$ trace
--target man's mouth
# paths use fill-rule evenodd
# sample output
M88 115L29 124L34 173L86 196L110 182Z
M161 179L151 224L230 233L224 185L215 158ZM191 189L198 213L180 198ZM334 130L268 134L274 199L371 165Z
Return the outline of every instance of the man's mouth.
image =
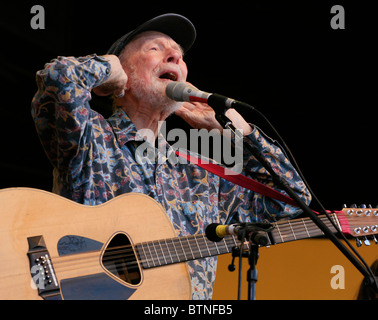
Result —
M173 81L176 81L178 77L175 73L171 72L166 72L162 74L158 77L161 79L165 79Z

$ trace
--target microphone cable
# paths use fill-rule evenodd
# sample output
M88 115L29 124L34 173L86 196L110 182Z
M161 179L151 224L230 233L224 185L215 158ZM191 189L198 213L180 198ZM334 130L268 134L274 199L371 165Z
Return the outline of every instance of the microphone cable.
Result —
M321 211L325 215L337 232L338 234L344 241L355 255L363 264L371 275L374 280L374 274L367 263L361 256L358 252L351 244L347 239L343 232L339 228L327 212L323 205L311 188L309 184L305 178L294 156L282 137L274 126L267 118L264 114L254 107L248 104L244 103L241 109L246 109L251 112L256 112L267 124L276 136L279 141L279 146L282 147L287 154L291 162L297 171L306 186L311 194L314 201L319 207Z

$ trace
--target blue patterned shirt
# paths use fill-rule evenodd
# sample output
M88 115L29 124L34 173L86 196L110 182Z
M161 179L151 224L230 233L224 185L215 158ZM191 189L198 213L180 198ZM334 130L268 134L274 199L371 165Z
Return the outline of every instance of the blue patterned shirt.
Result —
M95 55L80 58L68 57L59 57L46 64L45 68L37 73L38 90L32 102L32 113L39 136L46 153L54 168L54 192L82 204L89 205L98 205L124 193L131 192L144 193L156 200L162 205L173 224L178 236L203 233L209 223L224 223L229 215L236 213L241 221L254 222L265 220L274 221L284 218L292 218L301 212L297 208L275 201L233 184L193 164L173 164L165 158L167 153L157 151L158 162L147 158L142 164L137 162L135 156L135 147L141 140L136 128L125 112L119 108L108 120L90 108L91 90L108 79L110 72L110 64L103 58ZM282 151L256 127L253 132L245 138L245 142L256 145L277 172L288 180L292 188L309 204L310 196L304 184ZM211 299L216 272L216 256L187 262L191 278L193 299ZM244 172L258 181L277 189L266 171L251 155L244 153ZM163 139L159 139L164 148L169 148L168 143Z

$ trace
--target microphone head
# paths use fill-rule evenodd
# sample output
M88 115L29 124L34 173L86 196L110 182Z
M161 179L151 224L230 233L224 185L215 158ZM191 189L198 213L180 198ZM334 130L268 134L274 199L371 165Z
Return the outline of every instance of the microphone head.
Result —
M166 95L171 99L175 101L187 101L184 97L184 91L187 87L191 87L189 85L183 82L172 81L170 82L169 82L166 88Z
M217 233L217 227L221 225L217 223L212 223L207 226L205 232L206 236L209 240L214 242L218 242L224 239L222 238L224 237L219 237Z

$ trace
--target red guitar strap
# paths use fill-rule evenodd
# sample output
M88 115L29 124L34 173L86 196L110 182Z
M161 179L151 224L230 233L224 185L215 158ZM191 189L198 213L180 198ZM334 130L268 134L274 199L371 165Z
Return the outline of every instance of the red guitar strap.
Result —
M245 188L251 190L267 197L281 201L294 206L298 206L294 200L287 196L263 184L241 174L239 174L221 166L208 162L209 161L199 159L188 154L177 151L174 151L177 155L198 166L233 183Z

